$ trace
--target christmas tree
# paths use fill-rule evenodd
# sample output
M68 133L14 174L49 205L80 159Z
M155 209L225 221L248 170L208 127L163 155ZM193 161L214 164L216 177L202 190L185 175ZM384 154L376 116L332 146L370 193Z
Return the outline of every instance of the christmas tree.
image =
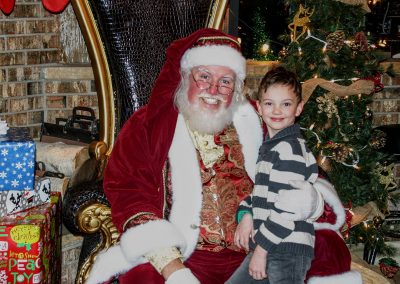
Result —
M373 250L373 254L380 253L388 255L393 254L393 249L385 244L384 237L386 229L383 221L391 191L394 185L393 164L390 164L390 157L379 150L385 143L384 133L374 129L372 122L373 113L370 108L373 94L381 90L380 79L379 58L371 47L366 36L364 23L365 15L369 10L366 0L310 0L304 1L288 0L291 15L289 18L287 39L288 43L286 52L281 59L282 63L297 74L303 83L303 97L307 102L299 123L305 129L304 134L321 167L326 173L327 177L335 187L343 204L348 210L348 222L341 231L349 244L364 243L367 249ZM375 213L357 224L350 222L353 212L373 202L377 209Z
M253 28L254 35L254 39L252 51L252 58L256 60L275 60L278 58L273 52L271 48L271 41L267 35L266 30L266 21L262 15L259 8L254 12L254 30Z

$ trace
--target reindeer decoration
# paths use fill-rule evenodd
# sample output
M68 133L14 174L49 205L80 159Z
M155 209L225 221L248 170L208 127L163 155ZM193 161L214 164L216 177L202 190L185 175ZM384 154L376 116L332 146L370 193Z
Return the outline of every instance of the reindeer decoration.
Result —
M288 25L288 27L291 31L292 37L292 42L294 42L298 43L298 39L306 33L308 29L308 25L311 21L310 18L314 11L315 10L309 11L309 8L304 8L304 7L301 3L299 9L297 12L294 17L293 22ZM301 32L298 36L297 34L297 29L301 27Z

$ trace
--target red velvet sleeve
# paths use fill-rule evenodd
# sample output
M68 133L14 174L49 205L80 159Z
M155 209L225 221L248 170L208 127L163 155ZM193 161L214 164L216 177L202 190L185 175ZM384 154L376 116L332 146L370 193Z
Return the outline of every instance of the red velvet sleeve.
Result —
M111 205L113 223L121 233L126 221L135 216L147 215L151 214L158 218L162 218L163 214L164 195L162 185L162 172L156 166L149 145L148 137L145 134L142 118L146 109L141 109L134 114L125 124L118 137L107 165L104 176L104 191Z

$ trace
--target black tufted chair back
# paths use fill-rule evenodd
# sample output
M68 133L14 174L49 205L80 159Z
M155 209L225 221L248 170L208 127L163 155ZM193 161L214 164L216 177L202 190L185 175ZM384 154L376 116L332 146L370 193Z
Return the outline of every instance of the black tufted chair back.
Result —
M165 60L165 51L169 44L174 40L188 35L194 31L205 26L210 5L210 0L113 0L88 0L98 26L109 64L114 92L116 120L115 133L118 133L120 128L133 112L147 103L154 82Z

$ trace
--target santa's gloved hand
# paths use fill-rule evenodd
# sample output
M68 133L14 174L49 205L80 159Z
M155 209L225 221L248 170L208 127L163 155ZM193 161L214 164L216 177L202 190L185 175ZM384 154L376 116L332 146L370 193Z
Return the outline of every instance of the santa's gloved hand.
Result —
M282 210L287 212L280 213L282 217L288 220L295 221L299 221L309 219L316 220L323 212L323 199L320 193L314 189L314 188L309 182L300 180L298 181L289 181L289 184L296 190L279 190L277 200L275 203L275 207Z
M187 284L200 284L200 282L192 273L189 268L184 268L176 271L171 274L166 281L165 284L180 284L184 283Z

